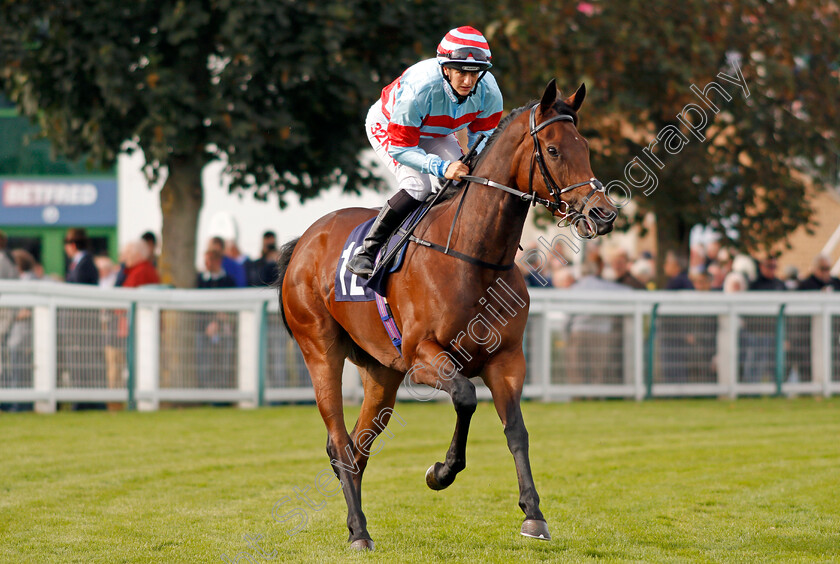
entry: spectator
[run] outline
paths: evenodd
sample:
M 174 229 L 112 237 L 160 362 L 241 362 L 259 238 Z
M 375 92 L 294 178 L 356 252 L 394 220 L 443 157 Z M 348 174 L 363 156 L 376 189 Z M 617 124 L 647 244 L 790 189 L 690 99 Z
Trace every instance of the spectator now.
M 152 262 L 152 251 L 148 244 L 142 240 L 127 242 L 123 253 L 125 264 L 125 279 L 122 286 L 133 288 L 151 284 L 160 284 L 160 276 Z
M 694 286 L 689 278 L 687 274 L 687 263 L 684 257 L 682 257 L 671 251 L 666 254 L 664 266 L 664 272 L 668 279 L 666 286 L 666 290 L 693 290 Z
M 726 277 L 723 284 L 722 289 L 724 293 L 733 293 L 746 291 L 748 287 L 747 279 L 741 272 L 735 271 L 731 271 Z
M 222 266 L 223 258 L 222 252 L 214 246 L 205 251 L 204 258 L 205 271 L 198 274 L 196 287 L 201 289 L 224 288 L 233 288 L 237 286 L 235 282 Z
M 710 290 L 721 291 L 725 277 L 721 268 L 717 260 L 714 260 L 709 263 L 706 272 L 709 278 Z
M 150 231 L 146 231 L 141 235 L 141 239 L 146 245 L 148 249 L 148 254 L 149 260 L 154 267 L 157 268 L 157 239 L 154 233 Z
M 813 261 L 812 266 L 811 275 L 800 283 L 798 287 L 799 290 L 810 291 L 818 290 L 825 291 L 835 291 L 840 290 L 840 279 L 832 277 L 830 272 L 831 268 L 830 260 L 826 255 L 820 254 Z
M 788 265 L 784 270 L 784 274 L 783 281 L 785 285 L 787 290 L 798 290 L 800 282 L 799 279 L 799 273 L 798 268 L 792 265 Z
M 261 279 L 263 285 L 272 285 L 277 279 L 279 274 L 278 269 L 277 262 L 279 258 L 279 251 L 276 246 L 272 245 L 267 248 L 264 258 L 265 262 L 261 272 L 262 272 Z
M 724 282 L 727 276 L 732 270 L 733 263 L 731 253 L 726 249 L 720 249 L 715 256 L 714 260 L 710 260 L 707 270 L 711 278 L 711 289 L 718 291 L 723 289 Z
M 26 307 L 13 312 L 14 318 L 5 343 L 9 358 L 4 359 L 3 370 L 7 375 L 5 386 L 11 388 L 30 388 L 32 384 L 32 372 L 31 368 L 33 343 L 32 338 L 32 308 Z M 27 251 L 23 249 L 16 249 L 10 253 L 20 274 L 18 279 L 25 280 L 38 280 L 35 270 L 36 261 L 33 256 Z M 9 411 L 32 411 L 32 403 L 10 403 L 2 406 Z
M 740 362 L 743 367 L 742 380 L 747 383 L 754 383 L 768 380 L 773 377 L 775 361 L 775 333 L 768 325 L 757 318 L 743 318 L 739 339 L 741 355 Z M 786 289 L 785 284 L 775 276 L 777 268 L 777 258 L 775 254 L 769 253 L 759 262 L 756 278 L 748 285 L 749 290 L 764 291 L 782 291 Z
M 517 251 L 515 262 L 523 276 L 527 286 L 532 287 L 547 287 L 551 286 L 550 271 L 546 268 L 548 259 L 543 251 L 537 248 L 537 242 L 533 241 L 524 246 L 523 250 Z M 525 260 L 521 260 L 524 255 Z
M 86 315 L 80 310 L 67 310 L 59 311 L 57 318 L 59 377 L 64 385 L 71 387 L 103 386 L 107 380 L 107 371 L 90 365 L 90 350 L 94 347 L 100 347 L 102 336 L 102 317 Z M 84 228 L 71 228 L 66 232 L 64 240 L 64 250 L 69 262 L 65 278 L 66 282 L 77 284 L 98 285 L 99 275 L 92 256 L 88 251 L 89 239 Z M 104 404 L 75 404 L 72 409 L 95 408 L 105 408 Z
M 711 291 L 711 281 L 712 279 L 710 274 L 702 269 L 703 267 L 693 268 L 689 275 L 689 278 L 696 291 Z
M 24 249 L 14 249 L 11 253 L 16 266 L 19 272 L 19 279 L 24 280 L 38 280 L 42 278 L 38 273 L 38 264 L 33 255 Z
M 759 264 L 758 274 L 755 280 L 750 284 L 749 289 L 755 291 L 782 291 L 786 290 L 786 286 L 781 280 L 776 277 L 777 265 L 777 256 L 769 252 Z
M 653 280 L 654 274 L 654 267 L 651 260 L 648 258 L 638 258 L 633 264 L 630 269 L 631 274 L 644 285 L 645 289 L 654 290 L 655 288 L 655 284 Z
M 706 244 L 705 249 L 705 266 L 707 270 L 709 265 L 714 261 L 719 260 L 719 256 L 723 249 L 720 240 L 713 240 Z
M 621 384 L 622 364 L 622 329 L 620 316 L 600 315 L 573 315 L 569 324 L 569 338 L 568 361 L 566 365 L 567 384 Z M 600 255 L 590 255 L 581 267 L 582 277 L 569 288 L 573 290 L 632 291 L 628 286 L 614 282 L 604 280 L 601 276 L 603 265 Z
M 647 287 L 631 273 L 630 268 L 629 259 L 627 251 L 623 249 L 618 249 L 613 255 L 611 261 L 611 265 L 615 278 L 615 282 L 619 283 L 634 289 L 644 290 Z
M 19 272 L 16 266 L 13 258 L 7 249 L 8 238 L 5 232 L 0 231 L 0 279 L 19 279 Z
M 571 287 L 576 281 L 572 267 L 565 265 L 555 258 L 552 262 L 551 278 L 553 287 L 566 289 Z
M 248 287 L 248 281 L 247 273 L 251 268 L 250 263 L 252 262 L 246 255 L 242 254 L 235 240 L 230 239 L 225 242 L 224 252 L 225 256 L 230 261 L 224 261 L 222 265 L 231 265 L 233 272 L 228 272 L 236 283 L 237 287 Z M 226 271 L 229 269 L 225 266 Z
M 698 244 L 690 247 L 689 256 L 688 271 L 691 271 L 692 269 L 705 268 L 707 261 L 706 248 L 702 245 Z
M 91 255 L 87 250 L 89 242 L 86 231 L 82 228 L 70 228 L 66 234 L 64 241 L 64 249 L 67 256 L 70 261 L 66 275 L 66 281 L 69 283 L 75 283 L 97 285 L 99 280 L 98 271 Z
M 250 262 L 250 266 L 248 274 L 248 281 L 250 286 L 266 286 L 272 284 L 277 277 L 278 273 L 276 261 L 277 254 L 276 239 L 276 234 L 272 231 L 265 231 L 263 235 L 262 247 L 259 259 Z
M 109 288 L 117 286 L 117 278 L 122 269 L 120 265 L 115 264 L 107 255 L 99 255 L 93 258 L 98 272 L 99 280 L 98 286 L 105 288 Z
M 106 336 L 105 356 L 108 387 L 112 389 L 120 389 L 125 386 L 126 366 L 125 351 L 129 330 L 127 314 L 121 310 L 104 310 L 103 315 L 103 330 Z M 122 251 L 124 280 L 121 285 L 127 288 L 134 288 L 149 284 L 158 284 L 160 280 L 157 272 L 150 259 L 151 249 L 143 239 L 127 242 Z M 109 411 L 117 411 L 122 409 L 122 403 L 109 402 L 107 406 Z
M 737 271 L 743 275 L 748 285 L 757 279 L 757 272 L 755 260 L 747 254 L 739 254 L 732 260 L 732 271 Z
M 732 253 L 728 249 L 722 248 L 717 253 L 715 259 L 718 265 L 720 266 L 723 278 L 732 271 L 733 266 L 733 262 Z
M 218 251 L 222 257 L 222 268 L 234 282 L 234 287 L 244 287 L 247 280 L 243 266 L 225 254 L 225 245 L 224 241 L 221 237 L 215 236 L 210 239 L 207 246 L 208 250 Z
M 231 314 L 226 312 L 198 312 L 196 321 L 200 330 L 197 336 L 196 346 L 199 387 L 206 388 L 224 388 L 232 386 L 235 379 L 236 367 L 233 362 L 235 348 L 234 321 Z M 234 281 L 225 271 L 222 266 L 222 253 L 215 247 L 205 251 L 204 259 L 206 271 L 198 275 L 197 287 L 202 289 L 229 288 L 237 287 Z

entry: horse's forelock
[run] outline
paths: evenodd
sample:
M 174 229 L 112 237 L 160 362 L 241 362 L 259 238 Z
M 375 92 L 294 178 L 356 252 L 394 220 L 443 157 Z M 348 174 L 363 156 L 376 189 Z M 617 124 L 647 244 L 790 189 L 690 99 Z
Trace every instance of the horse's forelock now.
M 565 103 L 562 99 L 558 98 L 553 107 L 556 112 L 561 115 L 567 115 L 572 117 L 574 125 L 577 126 L 578 124 L 578 116 L 576 111 L 572 107 Z

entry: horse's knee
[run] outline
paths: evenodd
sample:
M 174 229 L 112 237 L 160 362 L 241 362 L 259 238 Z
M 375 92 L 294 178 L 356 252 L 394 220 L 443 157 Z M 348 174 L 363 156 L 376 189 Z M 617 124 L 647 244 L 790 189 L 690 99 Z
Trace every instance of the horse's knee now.
M 475 386 L 470 380 L 463 376 L 454 380 L 451 393 L 451 397 L 456 411 L 459 415 L 472 415 L 475 411 L 477 407 L 477 399 Z

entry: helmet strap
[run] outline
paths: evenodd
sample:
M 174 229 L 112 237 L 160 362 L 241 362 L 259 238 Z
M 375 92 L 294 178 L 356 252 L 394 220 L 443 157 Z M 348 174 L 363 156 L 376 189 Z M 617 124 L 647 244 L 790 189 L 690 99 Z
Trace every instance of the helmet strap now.
M 485 70 L 481 72 L 481 73 L 478 77 L 472 90 L 468 96 L 471 96 L 476 93 L 478 87 L 481 81 L 484 78 L 485 74 L 489 71 Z

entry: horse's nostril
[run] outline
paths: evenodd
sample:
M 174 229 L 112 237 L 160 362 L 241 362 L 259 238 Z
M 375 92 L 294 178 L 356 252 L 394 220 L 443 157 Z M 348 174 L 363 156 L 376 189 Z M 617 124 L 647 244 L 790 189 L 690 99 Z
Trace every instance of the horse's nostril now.
M 613 222 L 616 218 L 616 214 L 612 211 L 607 209 L 601 208 L 593 208 L 589 214 L 592 219 L 598 224 L 609 224 Z

